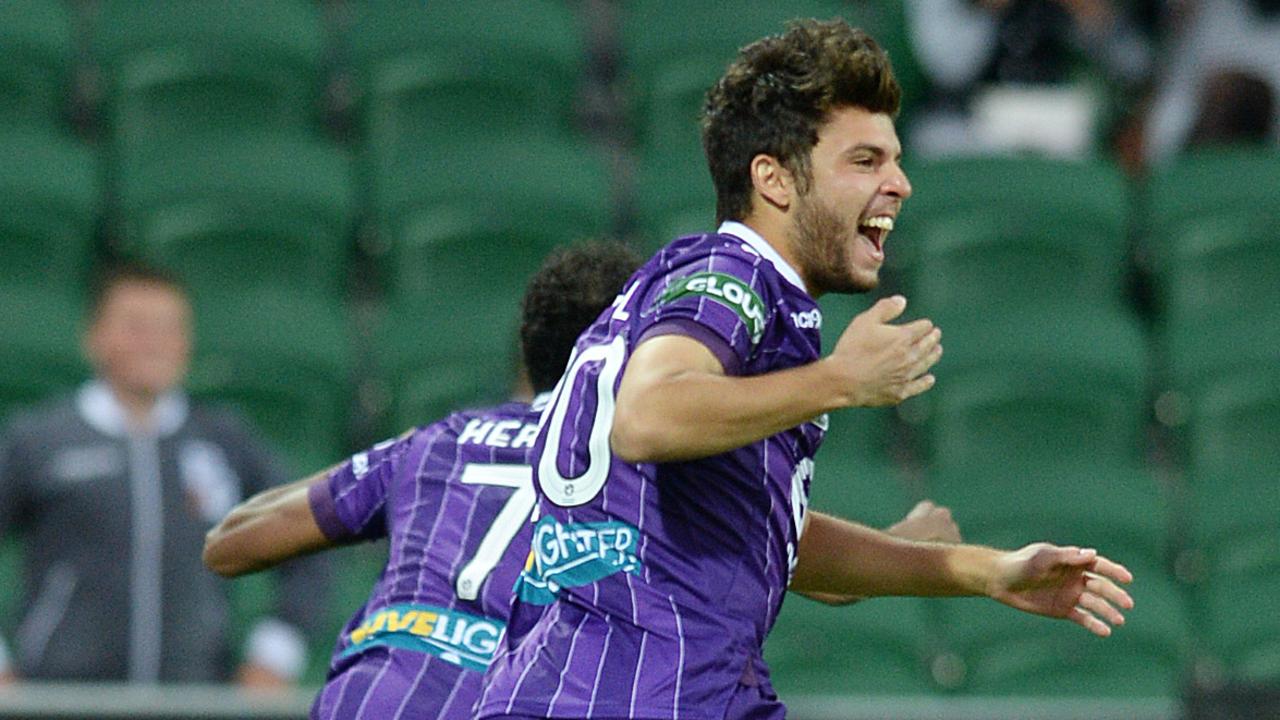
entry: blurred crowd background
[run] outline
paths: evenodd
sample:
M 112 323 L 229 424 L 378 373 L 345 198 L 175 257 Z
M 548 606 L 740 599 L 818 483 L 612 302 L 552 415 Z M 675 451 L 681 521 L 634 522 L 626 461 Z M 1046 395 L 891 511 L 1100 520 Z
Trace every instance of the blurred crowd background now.
M 839 413 L 818 460 L 813 506 L 885 526 L 923 496 L 951 506 L 967 539 L 1010 547 L 1038 539 L 1092 543 L 1136 572 L 1132 621 L 1107 641 L 980 604 L 892 599 L 837 610 L 792 598 L 768 647 L 781 693 L 1175 696 L 1188 684 L 1280 680 L 1280 10 L 1276 0 L 457 0 L 3 0 L 0 20 L 0 416 L 15 417 L 92 376 L 80 347 L 88 282 L 100 268 L 127 258 L 170 270 L 187 284 L 195 317 L 190 396 L 231 406 L 250 420 L 297 477 L 452 408 L 498 400 L 516 390 L 515 309 L 526 279 L 549 248 L 583 237 L 614 236 L 651 251 L 679 234 L 713 229 L 714 201 L 696 126 L 701 97 L 739 47 L 800 16 L 848 18 L 887 47 L 905 92 L 899 127 L 914 193 L 888 243 L 883 288 L 909 297 L 908 316 L 933 318 L 947 334 L 935 390 L 894 410 Z M 329 615 L 309 640 L 308 682 L 317 682 L 340 622 L 359 605 L 380 562 L 376 548 L 337 556 Z M 0 632 L 10 638 L 21 621 L 24 553 L 39 552 L 8 527 Z M 241 634 L 272 600 L 275 584 L 254 580 L 232 588 L 233 619 Z M 827 342 L 873 298 L 824 298 Z

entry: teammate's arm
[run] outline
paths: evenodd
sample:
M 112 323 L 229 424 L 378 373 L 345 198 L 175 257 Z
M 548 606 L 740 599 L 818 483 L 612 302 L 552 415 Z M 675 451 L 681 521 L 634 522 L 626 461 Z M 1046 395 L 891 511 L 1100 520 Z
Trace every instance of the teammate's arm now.
M 831 410 L 851 406 L 878 406 L 894 404 L 931 388 L 935 379 L 927 371 L 941 357 L 940 331 L 925 319 L 904 325 L 889 324 L 905 310 L 906 300 L 898 296 L 880 301 L 852 321 L 829 356 L 807 365 L 755 376 L 728 376 L 716 355 L 702 343 L 684 335 L 665 335 L 647 339 L 635 349 L 622 376 L 610 440 L 614 455 L 627 462 L 666 462 L 696 459 L 732 450 L 796 426 Z
M 918 502 L 905 517 L 885 529 L 886 533 L 901 538 L 912 540 L 953 543 L 961 543 L 962 537 L 959 528 L 952 516 L 949 508 L 938 505 L 927 499 Z M 849 605 L 864 599 L 862 595 L 845 595 L 817 592 L 796 592 L 810 599 L 830 605 Z M 805 520 L 807 527 L 811 514 L 807 514 Z
M 216 526 L 207 533 L 202 558 L 206 567 L 225 577 L 234 577 L 270 568 L 286 560 L 337 545 L 325 536 L 314 518 L 308 496 L 309 489 L 313 484 L 326 482 L 332 468 L 309 477 L 261 492 L 238 505 Z
M 903 539 L 857 524 L 811 511 L 809 525 L 801 540 L 791 587 L 797 591 L 847 595 L 957 596 L 982 594 L 1023 611 L 1069 620 L 1100 636 L 1109 636 L 1112 626 L 1125 622 L 1120 610 L 1133 608 L 1133 600 L 1116 583 L 1128 583 L 1133 579 L 1128 570 L 1091 550 L 1037 543 L 1012 552 L 972 545 L 918 542 Z

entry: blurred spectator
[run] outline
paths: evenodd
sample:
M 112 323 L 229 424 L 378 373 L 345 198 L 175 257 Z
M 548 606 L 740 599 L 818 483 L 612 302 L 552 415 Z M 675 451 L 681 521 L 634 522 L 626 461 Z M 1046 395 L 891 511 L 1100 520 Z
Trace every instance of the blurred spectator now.
M 907 129 L 912 147 L 922 155 L 974 153 L 1029 149 L 1064 155 L 1081 155 L 1093 147 L 1108 87 L 1133 87 L 1145 80 L 1151 64 L 1149 41 L 1127 14 L 1127 5 L 1109 0 L 907 0 L 907 14 L 913 50 L 931 86 L 931 97 Z M 1085 57 L 1094 75 L 1081 80 L 1077 71 Z
M 83 347 L 98 377 L 74 393 L 14 417 L 0 440 L 0 535 L 18 534 L 22 543 L 23 594 L 12 653 L 0 652 L 7 679 L 157 682 L 216 682 L 232 675 L 231 615 L 226 583 L 204 569 L 200 558 L 205 532 L 239 501 L 286 477 L 239 417 L 190 402 L 181 388 L 191 349 L 191 309 L 183 288 L 166 274 L 130 265 L 107 274 L 92 298 Z M 324 580 L 313 561 L 281 571 L 279 618 L 262 619 L 251 630 L 237 675 L 242 684 L 264 687 L 288 685 L 302 673 L 307 653 L 299 621 L 320 616 Z
M 1156 90 L 1145 128 L 1144 155 L 1148 163 L 1157 163 L 1194 144 L 1273 141 L 1280 136 L 1280 119 L 1275 110 L 1276 96 L 1280 89 L 1280 0 L 1179 0 L 1170 12 L 1168 50 L 1160 66 Z

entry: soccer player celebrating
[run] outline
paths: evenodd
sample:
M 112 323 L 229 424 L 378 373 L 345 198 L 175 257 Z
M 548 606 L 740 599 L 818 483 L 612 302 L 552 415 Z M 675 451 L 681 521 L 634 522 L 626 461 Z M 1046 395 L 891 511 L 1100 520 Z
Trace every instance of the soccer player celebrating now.
M 325 686 L 313 709 L 312 718 L 329 719 L 414 717 L 458 720 L 471 719 L 482 675 L 506 621 L 514 582 L 529 554 L 533 493 L 529 463 L 539 416 L 572 351 L 576 338 L 614 300 L 641 259 L 617 243 L 593 242 L 554 253 L 532 279 L 524 295 L 521 340 L 524 361 L 537 395 L 532 403 L 512 402 L 494 408 L 460 413 L 359 454 L 335 468 L 289 486 L 257 495 L 233 509 L 207 537 L 204 562 L 222 575 L 237 576 L 265 568 L 301 554 L 363 539 L 390 538 L 389 563 L 368 601 L 343 630 Z M 887 531 L 900 537 L 956 542 L 960 533 L 948 510 L 925 500 Z M 827 602 L 848 602 L 852 597 L 820 597 Z
M 1025 611 L 1067 619 L 1104 636 L 1133 602 L 1116 583 L 1130 581 L 1129 571 L 1088 549 L 1037 544 L 1010 552 L 968 545 L 912 542 L 806 509 L 813 464 L 830 409 L 895 404 L 934 385 L 929 370 L 941 355 L 940 332 L 927 321 L 892 325 L 906 305 L 901 297 L 886 298 L 852 321 L 826 357 L 821 356 L 815 297 L 828 292 L 861 292 L 875 288 L 888 236 L 910 189 L 893 123 L 901 94 L 885 54 L 870 37 L 840 21 L 803 21 L 745 48 L 708 95 L 703 123 L 704 145 L 717 195 L 718 232 L 676 239 L 632 277 L 618 301 L 583 334 L 547 408 L 534 450 L 537 504 L 530 562 L 521 577 L 503 645 L 489 668 L 479 718 L 782 718 L 785 711 L 769 685 L 760 650 L 788 588 L 827 599 L 881 595 L 985 595 Z

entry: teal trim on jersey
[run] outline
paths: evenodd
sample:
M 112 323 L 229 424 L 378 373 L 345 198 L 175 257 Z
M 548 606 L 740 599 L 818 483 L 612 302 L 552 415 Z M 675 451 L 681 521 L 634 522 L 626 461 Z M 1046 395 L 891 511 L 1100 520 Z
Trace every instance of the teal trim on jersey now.
M 447 609 L 421 604 L 401 604 L 381 609 L 366 617 L 363 623 L 347 636 L 351 645 L 342 652 L 341 657 L 346 657 L 376 646 L 389 646 L 431 654 L 468 670 L 484 672 L 493 657 L 499 637 L 505 628 L 504 622 Z
M 637 555 L 640 530 L 629 524 L 617 521 L 563 525 L 551 516 L 545 516 L 535 525 L 530 562 L 518 580 L 515 590 L 522 601 L 538 605 L 551 604 L 560 588 L 584 586 L 618 573 L 641 574 L 641 565 Z
M 690 295 L 705 297 L 735 312 L 750 331 L 752 345 L 758 344 L 763 334 L 765 326 L 764 304 L 759 296 L 747 283 L 732 275 L 716 272 L 698 272 L 673 281 L 656 300 L 655 308 Z

